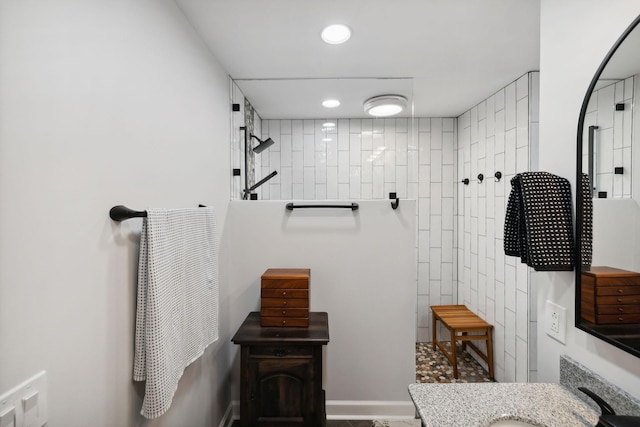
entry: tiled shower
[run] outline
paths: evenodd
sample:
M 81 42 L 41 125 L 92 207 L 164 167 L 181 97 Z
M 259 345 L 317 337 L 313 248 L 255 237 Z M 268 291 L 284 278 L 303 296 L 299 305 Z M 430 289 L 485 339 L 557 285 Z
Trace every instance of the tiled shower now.
M 352 200 L 387 199 L 390 192 L 395 192 L 399 198 L 417 199 L 417 261 L 418 276 L 416 341 L 431 342 L 429 305 L 463 303 L 494 325 L 496 377 L 497 381 L 525 381 L 535 379 L 536 309 L 529 309 L 536 302 L 533 277 L 528 268 L 514 257 L 505 257 L 502 247 L 504 214 L 510 188 L 509 181 L 515 173 L 536 169 L 538 72 L 524 75 L 456 118 L 422 118 L 283 120 L 263 120 L 254 116 L 254 131 L 263 138 L 272 137 L 277 143 L 264 152 L 255 156 L 256 181 L 276 169 L 279 173 L 256 191 L 260 200 Z M 231 159 L 233 167 L 243 170 L 243 134 L 237 131 L 244 121 L 244 98 L 238 88 L 232 84 L 232 100 L 243 108 L 232 116 L 234 133 Z M 236 176 L 232 182 L 232 195 L 239 200 L 244 183 L 243 176 Z M 503 174 L 499 181 L 493 176 L 498 170 Z M 481 184 L 477 177 L 481 172 L 485 178 Z M 461 181 L 469 179 L 468 186 Z

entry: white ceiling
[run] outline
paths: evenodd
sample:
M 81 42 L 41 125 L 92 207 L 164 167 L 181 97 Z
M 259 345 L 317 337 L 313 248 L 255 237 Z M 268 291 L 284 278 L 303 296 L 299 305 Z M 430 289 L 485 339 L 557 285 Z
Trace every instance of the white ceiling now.
M 367 97 L 389 93 L 405 94 L 412 100 L 416 117 L 456 117 L 527 72 L 539 69 L 539 0 L 176 0 L 179 6 L 212 52 L 263 118 L 328 118 L 363 117 L 362 104 Z M 327 45 L 320 38 L 321 28 L 332 23 L 346 23 L 352 30 L 352 38 L 344 45 Z M 327 110 L 318 105 L 328 94 L 337 97 L 344 103 L 338 109 Z

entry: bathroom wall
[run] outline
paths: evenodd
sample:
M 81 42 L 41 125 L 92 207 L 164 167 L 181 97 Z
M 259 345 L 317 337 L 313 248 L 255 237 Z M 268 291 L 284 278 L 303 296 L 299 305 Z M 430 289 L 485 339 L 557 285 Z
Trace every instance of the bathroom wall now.
M 230 203 L 226 231 L 230 258 L 237 261 L 230 264 L 229 279 L 233 286 L 230 294 L 231 322 L 236 330 L 251 311 L 258 311 L 260 307 L 260 277 L 267 268 L 310 268 L 310 309 L 328 313 L 330 341 L 323 351 L 323 385 L 326 392 L 328 418 L 337 419 L 371 419 L 377 416 L 412 416 L 415 410 L 407 392 L 407 385 L 415 381 L 415 305 L 416 283 L 415 256 L 415 201 L 404 200 L 395 211 L 387 201 L 358 200 L 360 208 L 355 211 L 343 209 L 302 209 L 291 211 L 285 209 L 286 201 L 234 201 Z M 240 383 L 239 348 L 235 346 L 232 355 L 235 364 L 231 374 L 233 400 L 238 400 Z
M 618 0 L 614 2 L 606 0 L 567 0 L 560 2 L 552 0 L 541 0 L 541 33 L 540 124 L 540 168 L 567 178 L 575 185 L 576 132 L 579 111 L 588 86 L 596 70 L 610 48 L 628 25 L 640 12 L 640 7 L 635 0 Z M 542 327 L 538 331 L 538 381 L 559 382 L 559 360 L 561 354 L 565 354 L 635 396 L 640 396 L 640 366 L 639 359 L 573 327 L 575 289 L 574 272 L 548 272 L 537 274 L 538 288 L 538 318 L 543 318 L 545 301 L 550 300 L 567 308 L 568 319 L 566 344 L 561 343 L 546 335 Z
M 196 206 L 200 203 L 216 208 L 222 249 L 230 183 L 229 150 L 229 80 L 173 2 L 142 0 L 133 2 L 2 0 L 0 8 L 0 252 L 0 395 L 43 369 L 47 372 L 49 427 L 114 426 L 190 426 L 219 425 L 230 400 L 228 377 L 230 369 L 229 290 L 225 267 L 229 262 L 223 249 L 220 255 L 220 339 L 185 371 L 169 412 L 158 420 L 146 421 L 139 415 L 143 388 L 132 380 L 133 343 L 137 256 L 141 220 L 113 223 L 107 215 L 110 208 L 121 203 L 132 208 Z
M 524 75 L 458 117 L 458 139 L 456 151 L 457 170 L 457 250 L 458 266 L 457 275 L 458 303 L 463 303 L 494 326 L 495 375 L 498 381 L 507 382 L 535 380 L 536 360 L 535 332 L 537 328 L 535 302 L 535 282 L 530 278 L 532 270 L 515 257 L 505 256 L 503 236 L 505 211 L 511 188 L 510 180 L 517 173 L 535 170 L 538 133 L 538 110 L 539 72 L 532 72 Z M 498 180 L 494 175 L 498 170 L 503 177 Z M 466 177 L 470 180 L 468 186 L 461 183 Z M 484 180 L 480 183 L 478 174 L 483 174 Z

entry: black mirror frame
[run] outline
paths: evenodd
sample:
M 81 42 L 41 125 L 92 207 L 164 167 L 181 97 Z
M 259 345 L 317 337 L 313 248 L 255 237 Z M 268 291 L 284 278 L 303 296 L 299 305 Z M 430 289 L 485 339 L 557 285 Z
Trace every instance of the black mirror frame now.
M 589 102 L 594 89 L 604 70 L 614 54 L 627 37 L 640 23 L 640 14 L 627 28 L 618 39 L 607 54 L 597 70 L 587 90 L 581 108 L 577 128 L 577 138 L 576 187 L 576 196 L 575 259 L 575 327 L 588 333 L 610 344 L 636 356 L 640 358 L 640 350 L 630 347 L 599 332 L 582 325 L 581 318 L 581 278 L 582 270 L 581 247 L 581 242 L 583 214 L 582 209 L 584 197 L 580 183 L 582 179 L 582 163 L 583 131 L 586 113 Z

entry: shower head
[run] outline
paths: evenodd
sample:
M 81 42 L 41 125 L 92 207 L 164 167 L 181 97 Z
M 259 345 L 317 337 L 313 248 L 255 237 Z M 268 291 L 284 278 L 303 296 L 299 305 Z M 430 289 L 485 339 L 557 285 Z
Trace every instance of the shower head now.
M 253 148 L 254 153 L 260 153 L 275 143 L 270 137 L 263 141 L 256 136 L 252 134 L 251 133 L 251 138 L 254 138 L 260 142 L 257 146 Z

